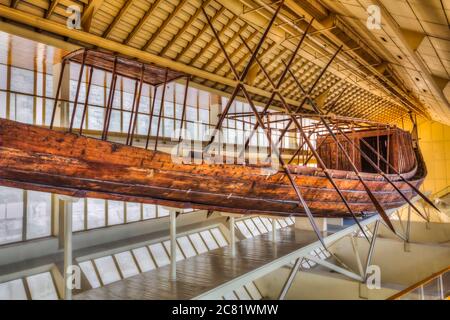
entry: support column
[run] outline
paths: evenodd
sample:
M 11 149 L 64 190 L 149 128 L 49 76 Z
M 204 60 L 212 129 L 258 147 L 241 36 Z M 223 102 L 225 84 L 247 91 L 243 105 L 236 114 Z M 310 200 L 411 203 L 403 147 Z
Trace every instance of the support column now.
M 64 300 L 72 300 L 73 278 L 73 258 L 72 254 L 73 250 L 72 239 L 72 226 L 73 204 L 79 201 L 79 199 L 71 197 L 63 196 L 59 196 L 59 199 L 63 202 L 64 216 L 64 236 L 63 234 L 64 242 L 64 275 L 63 273 L 64 281 Z
M 290 273 L 285 283 L 279 296 L 279 300 L 284 300 L 299 270 L 301 263 L 302 259 L 300 256 L 296 261 L 293 267 L 292 268 Z
M 233 256 L 233 258 L 236 254 L 236 249 L 235 224 L 235 219 L 234 217 L 230 217 L 229 224 L 230 232 L 231 250 L 231 256 Z
M 272 218 L 272 241 L 275 242 L 276 242 L 276 219 L 274 218 Z
M 176 242 L 176 213 L 173 209 L 170 212 L 170 249 L 171 269 L 171 280 L 174 281 L 176 280 L 176 258 L 177 252 L 176 247 L 177 249 Z

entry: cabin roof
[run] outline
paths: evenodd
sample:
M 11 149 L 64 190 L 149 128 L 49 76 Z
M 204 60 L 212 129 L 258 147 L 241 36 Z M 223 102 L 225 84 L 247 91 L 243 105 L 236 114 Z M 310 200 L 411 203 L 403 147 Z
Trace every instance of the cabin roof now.
M 121 56 L 109 52 L 86 49 L 80 49 L 65 56 L 63 60 L 83 64 L 83 59 L 86 66 L 92 67 L 95 69 L 100 69 L 112 73 L 116 67 L 116 73 L 121 76 L 136 80 L 140 80 L 143 71 L 143 82 L 155 86 L 161 85 L 165 82 L 171 82 L 177 79 L 187 76 L 186 74 L 151 64 L 139 62 L 137 60 Z M 167 80 L 166 77 L 166 71 L 167 73 Z

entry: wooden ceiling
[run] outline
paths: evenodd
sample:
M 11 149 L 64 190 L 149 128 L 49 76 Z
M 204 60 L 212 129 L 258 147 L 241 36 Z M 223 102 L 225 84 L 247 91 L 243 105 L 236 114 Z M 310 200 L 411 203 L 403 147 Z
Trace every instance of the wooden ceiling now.
M 244 39 L 250 48 L 254 49 L 279 1 L 257 0 L 71 0 L 0 0 L 4 10 L 0 6 L 0 15 L 6 17 L 7 21 L 16 10 L 62 25 L 66 25 L 69 6 L 77 6 L 81 9 L 82 31 L 102 38 L 114 43 L 129 47 L 177 62 L 177 66 L 188 66 L 203 71 L 196 74 L 193 81 L 208 87 L 230 93 L 233 74 L 200 8 L 204 7 L 238 71 L 242 71 L 251 54 L 240 38 Z M 311 18 L 316 18 L 311 31 L 291 68 L 307 91 L 339 46 L 343 45 L 343 49 L 311 94 L 325 109 L 338 98 L 340 99 L 331 112 L 341 115 L 364 118 L 382 122 L 396 123 L 411 110 L 427 118 L 428 112 L 422 101 L 408 90 L 401 78 L 389 67 L 388 63 L 361 38 L 353 32 L 339 15 L 332 13 L 317 1 L 302 1 L 286 0 L 281 13 L 262 48 L 259 58 L 265 66 L 274 80 L 282 73 L 283 61 L 287 61 Z M 257 100 L 263 102 L 268 98 L 261 93 L 270 85 L 256 64 L 248 76 L 248 85 L 256 88 L 252 92 Z M 302 100 L 303 96 L 292 78 L 288 78 L 281 88 L 284 95 L 293 104 Z M 83 43 L 81 35 L 66 31 L 62 40 L 93 47 L 93 43 Z M 46 29 L 56 38 L 64 33 Z M 33 26 L 39 32 L 36 21 Z

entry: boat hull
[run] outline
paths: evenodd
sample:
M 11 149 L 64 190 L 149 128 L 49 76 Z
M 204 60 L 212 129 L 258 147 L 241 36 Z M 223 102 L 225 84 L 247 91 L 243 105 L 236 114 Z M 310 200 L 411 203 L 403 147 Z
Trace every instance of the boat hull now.
M 249 166 L 226 164 L 178 164 L 173 162 L 170 155 L 95 139 L 0 119 L 0 185 L 31 190 L 50 192 L 78 197 L 91 197 L 115 200 L 157 204 L 180 208 L 202 209 L 244 214 L 284 215 L 305 216 L 304 208 L 300 206 L 293 188 L 283 172 L 268 176 L 261 166 Z M 320 169 L 297 166 L 290 166 L 300 191 L 314 215 L 318 217 L 345 217 L 350 215 L 338 194 Z M 375 207 L 354 173 L 350 172 L 331 170 L 336 183 L 354 212 L 359 215 L 375 212 Z M 363 178 L 375 196 L 386 210 L 401 206 L 406 202 L 390 184 L 378 175 L 361 173 Z M 418 168 L 403 176 L 418 189 L 422 183 L 426 172 L 422 162 L 418 160 Z M 409 185 L 399 180 L 398 176 L 388 175 L 408 199 L 413 198 L 416 194 Z

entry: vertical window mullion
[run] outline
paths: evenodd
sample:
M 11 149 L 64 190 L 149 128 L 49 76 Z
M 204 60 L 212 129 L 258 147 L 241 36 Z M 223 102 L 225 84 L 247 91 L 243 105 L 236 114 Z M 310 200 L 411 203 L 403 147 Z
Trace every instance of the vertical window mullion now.
M 36 125 L 37 123 L 37 81 L 38 74 L 37 69 L 38 69 L 37 65 L 37 61 L 35 60 L 34 66 L 33 79 L 33 124 Z
M 28 213 L 28 191 L 24 190 L 23 191 L 23 217 L 22 236 L 22 241 L 25 241 L 27 238 L 27 231 Z
M 108 205 L 109 207 L 108 202 L 109 204 L 108 200 L 105 200 L 104 204 L 105 208 L 104 210 L 105 218 L 105 226 L 106 228 L 109 224 L 109 210 Z
M 84 202 L 84 230 L 88 230 L 88 202 L 86 197 L 84 200 L 83 198 Z

